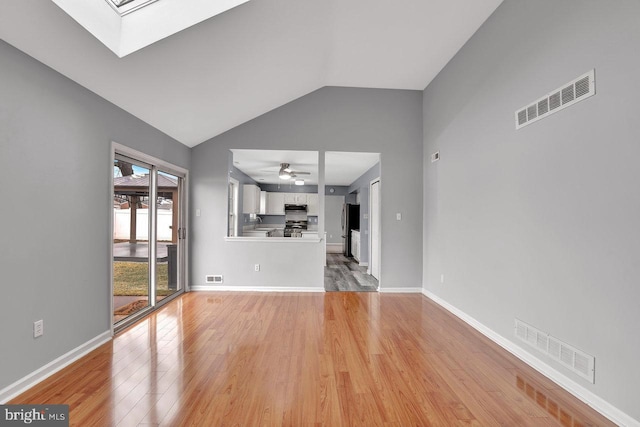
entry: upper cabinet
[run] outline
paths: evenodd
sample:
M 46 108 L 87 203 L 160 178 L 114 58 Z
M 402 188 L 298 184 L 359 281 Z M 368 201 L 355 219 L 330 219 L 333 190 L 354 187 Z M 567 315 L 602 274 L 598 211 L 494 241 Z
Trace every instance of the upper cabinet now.
M 285 215 L 285 210 L 284 208 L 285 204 L 296 204 L 307 205 L 307 214 L 313 216 L 318 216 L 319 209 L 318 208 L 318 193 L 293 193 L 271 192 L 266 192 L 266 207 L 265 214 L 270 215 Z
M 251 184 L 244 184 L 243 187 L 243 213 L 248 214 L 256 214 L 260 213 L 260 201 L 261 191 L 259 187 L 255 185 Z
M 267 192 L 265 191 L 261 191 L 260 194 L 260 205 L 259 214 L 263 215 L 267 213 Z
M 307 194 L 305 193 L 284 193 L 285 195 L 284 200 L 286 205 L 287 204 L 307 204 Z
M 307 203 L 306 201 L 307 207 L 307 211 L 308 215 L 313 216 L 318 216 L 319 212 L 319 198 L 317 193 L 308 193 L 307 195 L 306 193 Z
M 266 199 L 266 215 L 284 215 L 285 213 L 284 207 L 285 203 L 285 193 L 268 192 Z

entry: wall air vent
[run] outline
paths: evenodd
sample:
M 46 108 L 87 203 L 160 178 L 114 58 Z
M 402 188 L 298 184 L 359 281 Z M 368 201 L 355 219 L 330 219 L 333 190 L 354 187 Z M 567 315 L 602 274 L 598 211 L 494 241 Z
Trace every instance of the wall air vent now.
M 587 98 L 595 94 L 595 71 L 594 69 L 558 89 L 552 91 L 543 97 L 519 109 L 515 113 L 515 117 L 516 129 L 519 129 Z
M 515 318 L 515 334 L 519 339 L 547 355 L 557 361 L 576 374 L 589 381 L 595 384 L 595 358 L 548 334 L 537 329 L 530 325 Z
M 221 275 L 207 275 L 205 280 L 206 284 L 222 284 L 223 282 L 223 276 Z

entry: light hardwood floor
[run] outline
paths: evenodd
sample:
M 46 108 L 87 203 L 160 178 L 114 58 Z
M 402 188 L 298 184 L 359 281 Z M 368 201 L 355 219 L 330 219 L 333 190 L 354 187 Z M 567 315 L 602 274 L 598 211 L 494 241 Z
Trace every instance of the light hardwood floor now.
M 447 426 L 454 425 L 565 426 L 614 425 L 420 294 L 390 294 L 343 292 L 311 293 L 220 293 L 193 292 L 178 298 L 125 331 L 106 344 L 10 402 L 14 403 L 47 404 L 69 403 L 71 425 L 84 426 L 188 425 L 201 426 L 239 425 L 332 426 Z

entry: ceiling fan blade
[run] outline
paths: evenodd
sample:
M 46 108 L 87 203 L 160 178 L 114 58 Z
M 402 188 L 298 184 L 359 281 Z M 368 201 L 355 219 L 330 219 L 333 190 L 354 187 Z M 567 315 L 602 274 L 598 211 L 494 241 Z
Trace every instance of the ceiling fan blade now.
M 289 173 L 299 175 L 310 175 L 310 172 L 296 171 L 289 171 Z

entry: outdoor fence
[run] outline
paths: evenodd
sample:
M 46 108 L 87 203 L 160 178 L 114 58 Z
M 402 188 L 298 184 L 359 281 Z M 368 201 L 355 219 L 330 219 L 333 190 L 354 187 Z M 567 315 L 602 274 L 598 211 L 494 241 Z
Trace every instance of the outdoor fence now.
M 130 227 L 131 209 L 114 209 L 114 239 L 123 240 L 128 240 L 130 237 Z M 173 210 L 158 209 L 157 212 L 157 241 L 172 241 L 172 228 Z M 148 240 L 149 236 L 148 230 L 149 226 L 148 215 L 148 209 L 142 209 L 138 208 L 136 214 L 136 236 L 137 240 Z

